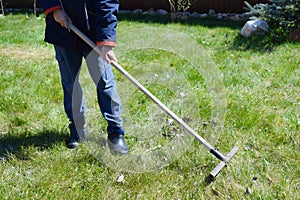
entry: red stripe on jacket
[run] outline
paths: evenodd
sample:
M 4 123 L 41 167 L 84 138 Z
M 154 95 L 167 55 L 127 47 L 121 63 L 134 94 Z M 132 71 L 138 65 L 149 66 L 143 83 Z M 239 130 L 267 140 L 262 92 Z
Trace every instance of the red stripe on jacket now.
M 61 8 L 60 4 L 59 6 L 57 6 L 50 8 L 45 11 L 46 16 L 47 15 L 52 12 L 57 10 L 61 9 Z

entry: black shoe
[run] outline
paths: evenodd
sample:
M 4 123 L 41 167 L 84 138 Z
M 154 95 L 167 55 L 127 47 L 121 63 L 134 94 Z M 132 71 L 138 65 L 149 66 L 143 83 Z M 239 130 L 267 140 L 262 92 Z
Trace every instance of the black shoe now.
M 124 139 L 124 135 L 122 134 L 109 134 L 107 142 L 111 152 L 114 154 L 117 154 L 122 155 L 127 154 L 129 150 Z
M 80 140 L 78 136 L 79 135 L 73 134 L 71 132 L 71 135 L 69 139 L 66 144 L 67 148 L 72 149 L 77 148 L 79 145 Z
M 71 125 L 69 126 L 70 130 L 70 137 L 68 141 L 66 143 L 67 148 L 72 149 L 76 148 L 78 147 L 80 142 L 84 141 L 88 136 L 88 129 L 86 127 L 82 128 L 80 128 L 76 129 L 75 126 Z

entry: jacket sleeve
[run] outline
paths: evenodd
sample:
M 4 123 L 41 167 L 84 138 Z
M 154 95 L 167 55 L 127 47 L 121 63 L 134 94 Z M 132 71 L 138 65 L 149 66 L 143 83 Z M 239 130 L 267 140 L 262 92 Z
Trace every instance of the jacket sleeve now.
M 43 9 L 46 15 L 56 10 L 62 9 L 61 8 L 59 0 L 37 0 L 37 5 Z
M 96 22 L 95 26 L 96 30 L 96 35 L 97 45 L 117 46 L 116 45 L 116 29 L 118 22 L 117 17 L 116 17 L 119 7 L 119 1 L 117 0 L 97 0 L 96 3 Z

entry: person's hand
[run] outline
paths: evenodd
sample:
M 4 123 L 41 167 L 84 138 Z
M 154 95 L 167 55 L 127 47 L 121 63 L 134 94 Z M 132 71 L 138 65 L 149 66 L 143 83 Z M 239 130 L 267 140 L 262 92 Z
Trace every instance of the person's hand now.
M 111 62 L 111 60 L 117 62 L 118 62 L 118 61 L 115 54 L 113 50 L 113 47 L 104 45 L 103 46 L 99 46 L 101 53 L 101 55 L 106 62 L 110 64 Z
M 66 15 L 65 15 L 61 9 L 57 10 L 56 9 L 53 13 L 53 16 L 56 22 L 60 24 L 62 27 L 67 28 L 68 28 L 68 23 L 70 22 L 70 18 L 69 20 Z

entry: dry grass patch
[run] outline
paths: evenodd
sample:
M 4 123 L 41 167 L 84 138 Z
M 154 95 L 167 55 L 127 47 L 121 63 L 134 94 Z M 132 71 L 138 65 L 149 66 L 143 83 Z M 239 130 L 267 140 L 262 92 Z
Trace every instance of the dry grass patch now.
M 37 60 L 42 60 L 52 58 L 54 57 L 54 51 L 51 51 L 47 48 L 32 47 L 19 45 L 14 45 L 10 46 L 0 47 L 0 54 L 8 57 L 11 59 L 22 60 L 35 58 L 33 59 Z

